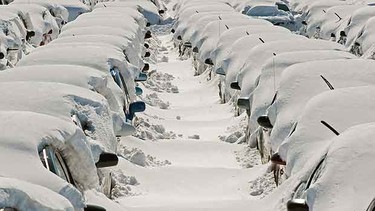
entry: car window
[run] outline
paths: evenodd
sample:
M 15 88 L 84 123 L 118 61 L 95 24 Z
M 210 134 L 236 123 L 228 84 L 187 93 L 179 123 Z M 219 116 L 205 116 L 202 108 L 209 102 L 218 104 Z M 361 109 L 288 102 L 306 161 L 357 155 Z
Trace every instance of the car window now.
M 292 127 L 292 129 L 288 136 L 289 137 L 295 132 L 298 124 L 298 122 L 295 122 Z
M 46 168 L 61 178 L 70 183 L 73 184 L 73 181 L 70 175 L 69 170 L 61 154 L 56 150 L 49 146 L 46 146 L 39 154 L 40 158 L 45 168 Z
M 325 156 L 318 164 L 317 166 L 311 175 L 307 183 L 306 188 L 306 189 L 310 188 L 311 185 L 315 183 L 322 174 L 324 167 L 325 161 L 324 163 L 325 159 Z

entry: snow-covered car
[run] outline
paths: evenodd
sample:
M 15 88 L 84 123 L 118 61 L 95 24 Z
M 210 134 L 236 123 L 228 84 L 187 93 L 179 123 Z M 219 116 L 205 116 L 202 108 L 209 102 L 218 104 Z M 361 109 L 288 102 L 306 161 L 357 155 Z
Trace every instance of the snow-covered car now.
M 10 67 L 14 66 L 22 56 L 26 44 L 25 42 L 27 33 L 26 29 L 23 25 L 22 21 L 20 17 L 17 13 L 7 12 L 6 7 L 8 6 L 0 6 L 0 70 Z
M 221 63 L 226 56 L 228 56 L 229 51 L 234 43 L 239 39 L 246 36 L 256 36 L 262 33 L 270 32 L 277 34 L 277 33 L 281 33 L 290 34 L 291 32 L 285 28 L 272 26 L 267 24 L 268 25 L 261 25 L 247 26 L 232 28 L 222 33 L 218 40 L 217 45 L 213 51 L 211 52 L 209 57 L 214 65 L 214 69 L 218 69 L 218 64 L 222 64 Z
M 307 168 L 310 173 L 310 177 L 299 184 L 293 196 L 293 200 L 288 203 L 289 208 L 295 206 L 296 199 L 299 205 L 305 205 L 303 210 L 309 210 L 308 207 L 313 207 L 317 209 L 327 206 L 328 201 L 336 205 L 329 209 L 336 210 L 351 210 L 361 208 L 358 210 L 365 210 L 369 203 L 373 198 L 372 191 L 368 188 L 372 180 L 371 176 L 374 171 L 371 164 L 372 160 L 369 156 L 374 156 L 371 138 L 373 124 L 374 126 L 375 115 L 368 115 L 373 109 L 375 105 L 374 96 L 374 86 L 358 87 L 348 88 L 325 92 L 311 99 L 308 104 L 296 130 L 288 139 L 282 147 L 288 147 L 288 151 L 287 172 L 292 174 L 303 171 Z M 357 201 L 344 205 L 343 204 L 347 198 L 343 197 L 354 192 L 359 196 Z M 337 184 L 341 184 L 339 194 L 335 193 Z M 361 129 L 360 124 L 368 124 Z M 344 132 L 349 128 L 350 133 Z M 343 114 L 347 118 L 342 118 Z
M 326 10 L 326 12 L 321 21 L 321 24 L 315 27 L 319 27 L 319 34 L 316 34 L 316 37 L 321 39 L 330 40 L 336 42 L 338 42 L 340 37 L 340 33 L 346 25 L 351 15 L 354 11 L 363 7 L 365 7 L 365 5 L 341 5 L 337 6 L 333 6 Z
M 238 1 L 232 5 L 235 9 L 237 12 L 241 12 L 242 14 L 246 14 L 247 11 L 254 6 L 258 5 L 259 4 L 275 4 L 276 1 L 274 0 L 246 0 L 244 1 Z
M 304 108 L 308 100 L 320 93 L 334 89 L 349 87 L 370 85 L 375 83 L 375 76 L 373 69 L 375 66 L 375 62 L 371 60 L 355 59 L 315 61 L 298 64 L 291 66 L 285 70 L 283 72 L 275 101 L 267 110 L 267 115 L 270 121 L 273 126 L 270 138 L 272 150 L 277 151 L 281 143 L 287 138 L 290 133 L 297 125 L 298 120 L 304 111 Z M 286 158 L 286 153 L 278 151 L 284 160 Z
M 63 32 L 68 31 L 71 29 L 91 27 L 95 26 L 96 27 L 101 26 L 115 28 L 123 29 L 128 33 L 123 35 L 126 35 L 133 44 L 135 46 L 142 46 L 144 41 L 145 35 L 145 30 L 139 26 L 137 22 L 133 18 L 129 16 L 122 16 L 122 18 L 116 17 L 111 16 L 104 18 L 100 16 L 96 17 L 91 14 L 85 16 L 81 16 L 76 20 L 65 25 L 62 30 Z
M 140 73 L 139 69 L 132 65 L 126 62 L 125 56 L 121 50 L 110 47 L 104 46 L 81 45 L 81 46 L 72 45 L 62 46 L 58 45 L 56 46 L 49 46 L 38 48 L 22 60 L 19 62 L 19 66 L 42 65 L 54 65 L 59 64 L 63 65 L 66 64 L 90 67 L 105 73 L 111 76 L 118 86 L 122 89 L 123 93 L 119 98 L 118 103 L 125 113 L 127 119 L 132 120 L 135 112 L 142 110 L 141 107 L 145 109 L 143 101 L 131 105 L 131 103 L 135 101 L 135 80 L 139 77 Z
M 297 51 L 316 50 L 344 50 L 343 46 L 339 44 L 327 41 L 319 40 L 301 39 L 303 40 L 298 40 L 276 41 L 261 44 L 257 46 L 250 50 L 248 57 L 245 64 L 241 69 L 237 76 L 237 81 L 240 88 L 240 98 L 243 98 L 243 100 L 249 100 L 251 105 L 252 98 L 251 94 L 257 85 L 259 77 L 261 73 L 261 67 L 265 61 L 280 53 L 287 52 Z
M 269 22 L 263 20 L 253 19 L 232 19 L 228 20 L 220 20 L 214 21 L 209 23 L 202 32 L 198 42 L 194 43 L 192 46 L 198 48 L 198 59 L 202 62 L 208 64 L 213 65 L 212 58 L 210 58 L 210 54 L 215 50 L 217 46 L 221 36 L 223 34 L 228 30 L 238 27 L 248 26 L 249 28 L 259 26 L 272 26 Z M 246 34 L 243 35 L 246 36 Z
M 133 8 L 125 7 L 96 7 L 91 13 L 96 16 L 99 15 L 109 15 L 110 13 L 115 14 L 119 14 L 123 15 L 126 14 L 126 16 L 130 16 L 135 19 L 138 24 L 142 27 L 146 27 L 148 22 L 146 18 L 137 10 Z
M 252 7 L 246 12 L 246 15 L 255 18 L 266 20 L 277 26 L 281 26 L 285 27 L 289 29 L 294 29 L 295 21 L 293 16 L 291 12 L 290 11 L 286 11 L 281 9 L 276 5 L 259 4 Z
M 100 35 L 78 35 L 69 37 L 65 36 L 55 40 L 50 43 L 50 46 L 55 45 L 60 45 L 64 46 L 69 45 L 81 45 L 104 46 L 111 46 L 114 48 L 118 48 L 122 50 L 126 59 L 126 61 L 130 63 L 138 68 L 142 70 L 144 68 L 145 64 L 143 60 L 140 52 L 136 52 L 136 50 L 132 43 L 128 40 L 120 36 L 104 35 L 98 34 Z M 145 56 L 146 52 L 145 54 L 142 56 Z
M 0 72 L 0 82 L 23 81 L 48 82 L 52 82 L 72 85 L 81 87 L 98 93 L 105 97 L 108 102 L 110 110 L 112 111 L 112 115 L 114 131 L 116 136 L 127 136 L 132 134 L 135 132 L 135 128 L 130 123 L 126 122 L 124 117 L 121 112 L 123 108 L 120 108 L 117 102 L 117 96 L 123 95 L 123 92 L 117 84 L 112 79 L 109 75 L 92 68 L 82 66 L 64 65 L 36 65 L 34 66 L 21 66 L 13 68 L 11 70 Z
M 281 40 L 306 40 L 305 37 L 283 32 L 280 33 L 268 32 L 263 33 L 253 34 L 253 36 L 249 36 L 243 37 L 234 42 L 227 56 L 223 58 L 221 62 L 217 64 L 216 73 L 221 75 L 225 75 L 225 77 L 221 83 L 220 87 L 221 93 L 221 98 L 226 102 L 234 96 L 236 91 L 241 87 L 236 87 L 232 86 L 232 82 L 235 81 L 238 73 L 243 66 L 247 60 L 249 54 L 254 47 L 265 42 L 271 42 Z M 233 101 L 237 101 L 237 99 L 233 99 Z
M 216 3 L 218 4 L 202 5 L 203 4 L 187 7 L 183 10 L 178 13 L 178 18 L 174 24 L 172 28 L 172 29 L 176 30 L 182 22 L 186 21 L 193 15 L 197 13 L 208 13 L 215 12 L 219 11 L 223 13 L 230 12 L 231 12 L 235 13 L 232 7 L 226 4 L 222 4 Z
M 161 18 L 159 13 L 159 9 L 151 1 L 145 0 L 127 0 L 123 1 L 119 0 L 118 1 L 108 2 L 103 2 L 96 4 L 94 8 L 113 7 L 125 7 L 137 9 L 140 13 L 142 13 L 149 23 L 153 25 L 156 24 L 160 23 L 162 19 Z
M 199 13 L 195 14 L 185 22 L 180 24 L 178 28 L 176 30 L 174 34 L 174 39 L 178 41 L 179 39 L 184 44 L 190 43 L 190 46 L 191 44 L 197 42 L 194 40 L 196 40 L 201 36 L 199 36 L 203 31 L 204 29 L 210 22 L 219 20 L 242 19 L 248 19 L 248 17 L 236 13 L 230 12 L 219 13 L 215 12 L 211 12 L 209 13 L 203 13 L 205 14 Z
M 15 0 L 11 3 L 14 4 L 36 4 L 51 8 L 51 5 L 60 6 L 64 7 L 67 11 L 67 16 L 63 19 L 68 22 L 75 20 L 79 15 L 91 11 L 90 7 L 77 0 L 54 0 L 53 2 L 46 0 Z M 50 10 L 53 14 L 57 14 L 52 11 L 56 11 L 54 10 Z
M 52 16 L 49 10 L 45 7 L 40 5 L 32 4 L 11 4 L 6 6 L 8 11 L 16 12 L 17 13 L 21 12 L 24 14 L 23 21 L 25 28 L 29 31 L 33 31 L 32 36 L 28 36 L 26 41 L 35 47 L 44 45 L 49 43 L 49 42 L 57 37 L 60 31 L 59 25 L 56 21 L 56 18 Z
M 42 211 L 47 210 L 61 210 L 73 211 L 74 209 L 73 205 L 64 197 L 53 191 L 47 188 L 34 184 L 24 181 L 12 178 L 0 177 L 0 192 L 5 193 L 9 193 L 4 195 L 0 199 L 0 210 L 5 211 L 30 210 L 38 210 Z
M 373 59 L 375 55 L 374 56 L 375 50 L 374 40 L 375 26 L 375 18 L 373 17 L 369 19 L 360 31 L 357 36 L 353 41 L 353 43 L 350 47 L 350 51 L 356 55 L 359 56 L 363 56 L 363 58 Z
M 313 50 L 315 51 L 310 51 L 288 52 L 279 54 L 269 59 L 263 64 L 258 86 L 255 89 L 252 94 L 253 98 L 248 126 L 248 130 L 247 135 L 252 134 L 250 145 L 259 149 L 263 164 L 269 161 L 270 151 L 269 138 L 271 130 L 270 128 L 260 127 L 257 121 L 261 116 L 266 115 L 267 109 L 275 102 L 277 95 L 277 90 L 284 70 L 290 66 L 297 64 L 311 61 L 341 59 L 354 59 L 356 57 L 348 52 L 331 50 Z M 240 104 L 241 108 L 248 109 L 246 104 Z
M 24 181 L 44 187 L 66 198 L 76 210 L 83 209 L 86 205 L 82 192 L 86 190 L 93 189 L 98 187 L 98 178 L 94 161 L 84 133 L 75 125 L 51 116 L 31 112 L 11 111 L 0 111 L 1 121 L 0 134 L 0 148 L 1 176 Z M 69 204 L 62 200 L 57 198 L 55 194 L 45 196 L 41 195 L 33 198 L 34 203 L 43 196 L 45 201 L 47 199 L 56 199 L 48 204 L 54 203 L 56 207 L 62 206 L 69 209 Z M 27 206 L 27 197 L 24 197 L 18 206 Z

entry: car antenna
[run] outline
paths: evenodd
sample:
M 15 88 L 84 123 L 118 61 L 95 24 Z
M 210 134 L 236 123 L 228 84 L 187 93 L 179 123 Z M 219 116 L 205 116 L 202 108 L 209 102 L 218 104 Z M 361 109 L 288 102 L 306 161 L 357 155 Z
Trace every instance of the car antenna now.
M 319 76 L 324 80 L 324 81 L 330 89 L 330 90 L 334 90 L 334 88 L 330 82 L 322 75 Z
M 263 43 L 265 43 L 265 41 L 261 38 L 259 36 L 259 40 Z
M 323 9 L 322 11 L 325 13 L 327 12 Z
M 218 16 L 219 20 L 221 20 L 223 19 L 219 16 L 221 15 Z
M 225 24 L 225 26 L 227 29 L 228 31 L 229 27 L 229 26 Z
M 246 34 L 249 35 L 250 35 L 250 33 L 246 31 Z
M 339 18 L 338 22 L 342 20 L 342 18 L 335 12 L 334 14 Z
M 337 136 L 341 135 L 340 134 L 340 133 L 336 131 L 333 127 L 326 122 L 325 121 L 321 121 L 321 123 L 329 129 Z
M 194 12 L 199 13 L 197 10 Z

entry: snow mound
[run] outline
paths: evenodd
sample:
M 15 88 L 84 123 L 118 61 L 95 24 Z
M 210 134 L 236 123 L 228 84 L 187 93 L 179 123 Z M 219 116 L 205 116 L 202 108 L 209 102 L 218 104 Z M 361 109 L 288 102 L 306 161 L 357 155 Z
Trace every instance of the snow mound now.
M 242 143 L 244 140 L 245 136 L 245 132 L 244 128 L 248 127 L 247 126 L 247 124 L 246 117 L 241 117 L 241 118 L 238 124 L 233 125 L 227 128 L 226 131 L 226 132 L 230 134 L 226 136 L 224 135 L 220 135 L 219 138 L 222 141 L 230 143 Z
M 260 199 L 265 197 L 271 193 L 276 187 L 275 183 L 273 179 L 273 172 L 268 172 L 252 181 L 249 182 L 250 186 L 250 195 L 254 197 L 260 198 Z
M 140 184 L 134 176 L 128 176 L 124 174 L 121 170 L 117 170 L 112 172 L 113 183 L 112 196 L 113 199 L 116 199 L 120 197 L 127 197 L 140 195 L 140 193 L 133 192 L 133 188 L 138 185 Z
M 141 149 L 137 148 L 131 148 L 124 146 L 122 146 L 118 153 L 125 159 L 129 161 L 134 164 L 144 167 L 160 167 L 164 166 L 171 165 L 171 162 L 167 160 L 161 161 L 159 160 L 155 157 L 150 155 L 146 155 Z
M 146 88 L 156 92 L 163 93 L 163 92 L 172 93 L 179 93 L 179 91 L 178 87 L 172 84 L 171 81 L 175 79 L 175 77 L 167 73 L 162 73 L 154 71 L 155 72 L 150 72 L 148 80 L 143 83 L 143 84 Z
M 187 137 L 190 139 L 194 139 L 199 140 L 200 138 L 200 136 L 196 134 L 195 135 L 189 136 Z
M 155 124 L 150 124 L 149 119 L 145 119 L 141 117 L 137 117 L 135 124 L 137 128 L 137 132 L 134 136 L 140 139 L 145 140 L 150 140 L 154 141 L 162 139 L 174 139 L 176 138 L 176 134 L 174 132 L 170 131 L 166 131 L 165 127 L 163 125 Z
M 142 100 L 147 104 L 151 106 L 158 107 L 161 109 L 168 109 L 170 105 L 170 103 L 169 102 L 165 102 L 160 99 L 157 93 L 153 92 L 155 93 L 149 94 L 148 94 L 144 97 L 142 97 Z
M 261 159 L 258 150 L 253 148 L 245 147 L 244 149 L 237 151 L 234 152 L 235 156 L 236 154 L 236 159 L 240 166 L 244 168 L 251 168 L 253 167 L 261 164 Z

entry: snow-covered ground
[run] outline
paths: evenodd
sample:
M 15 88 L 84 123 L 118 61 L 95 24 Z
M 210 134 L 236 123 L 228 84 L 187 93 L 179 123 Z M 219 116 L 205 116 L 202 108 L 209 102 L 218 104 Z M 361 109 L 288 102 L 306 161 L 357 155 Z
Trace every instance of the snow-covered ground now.
M 231 104 L 221 104 L 218 94 L 218 79 L 207 81 L 208 73 L 195 77 L 191 59 L 179 60 L 177 49 L 173 48 L 172 35 L 159 35 L 160 42 L 157 69 L 145 84 L 140 85 L 144 92 L 142 99 L 148 104 L 147 110 L 142 114 L 138 116 L 140 122 L 137 135 L 131 138 L 127 137 L 121 139 L 118 153 L 121 157 L 118 167 L 118 175 L 114 178 L 119 187 L 121 193 L 115 200 L 130 210 L 227 210 L 231 208 L 238 210 L 248 210 L 254 200 L 266 196 L 274 187 L 273 178 L 267 171 L 268 165 L 261 165 L 257 150 L 249 149 L 244 144 L 228 143 L 238 141 L 244 133 L 244 115 L 235 118 Z M 159 86 L 151 85 L 154 81 Z M 168 107 L 160 106 L 167 103 Z

